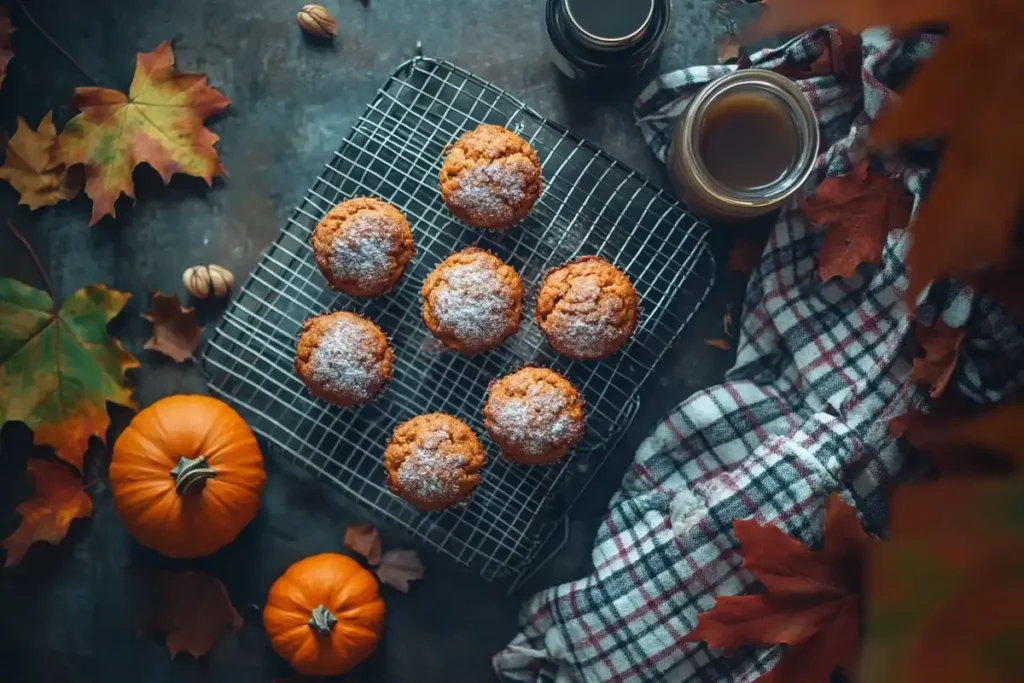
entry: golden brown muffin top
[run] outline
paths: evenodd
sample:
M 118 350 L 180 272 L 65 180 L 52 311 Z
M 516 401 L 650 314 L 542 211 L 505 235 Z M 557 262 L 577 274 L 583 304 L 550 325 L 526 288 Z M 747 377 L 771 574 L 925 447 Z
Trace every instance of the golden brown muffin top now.
M 527 211 L 539 196 L 542 185 L 539 159 L 534 149 L 522 138 L 500 126 L 483 124 L 461 136 L 451 148 L 443 164 L 440 175 L 442 193 L 448 206 L 457 216 L 478 227 L 493 228 L 507 227 L 524 216 L 524 207 Z
M 466 354 L 471 354 L 497 346 L 518 329 L 522 311 L 522 284 L 515 270 L 490 253 L 477 248 L 470 247 L 450 256 L 429 275 L 422 288 L 424 322 L 445 345 Z
M 311 240 L 318 265 L 332 286 L 354 296 L 374 296 L 386 292 L 400 276 L 413 255 L 413 238 L 408 221 L 402 213 L 389 204 L 373 198 L 360 197 L 348 200 L 332 208 L 314 229 Z
M 491 384 L 484 410 L 485 420 L 489 432 L 505 453 L 513 459 L 528 460 L 557 459 L 577 442 L 584 430 L 584 408 L 578 393 L 570 381 L 555 371 L 545 368 L 526 367 Z
M 630 281 L 623 273 L 606 261 L 596 256 L 585 256 L 549 272 L 544 279 L 535 307 L 535 318 L 551 344 L 559 352 L 574 358 L 585 359 L 603 358 L 617 350 L 631 335 L 637 324 L 638 297 Z
M 393 356 L 383 332 L 371 321 L 349 312 L 337 312 L 306 320 L 297 347 L 295 364 L 296 370 L 314 395 L 341 405 L 354 405 L 364 403 L 372 399 L 391 376 Z
M 415 417 L 396 428 L 385 451 L 385 466 L 392 489 L 408 501 L 424 509 L 441 509 L 464 499 L 478 483 L 485 458 L 484 452 L 475 434 L 466 424 L 447 414 L 433 413 Z

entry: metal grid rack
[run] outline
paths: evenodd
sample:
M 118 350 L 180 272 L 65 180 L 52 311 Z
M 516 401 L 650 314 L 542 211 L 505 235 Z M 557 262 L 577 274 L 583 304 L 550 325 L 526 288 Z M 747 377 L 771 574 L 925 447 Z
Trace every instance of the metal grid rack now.
M 639 406 L 639 391 L 708 293 L 715 267 L 704 240 L 706 229 L 672 199 L 636 173 L 492 85 L 449 63 L 420 57 L 401 65 L 376 95 L 239 292 L 201 351 L 201 363 L 212 390 L 234 404 L 258 435 L 377 514 L 397 523 L 430 545 L 479 571 L 487 579 L 521 575 L 634 417 Z M 599 254 L 628 273 L 643 303 L 641 322 L 632 341 L 616 355 L 602 362 L 572 362 L 553 353 L 527 315 L 517 334 L 496 350 L 468 359 L 439 347 L 420 320 L 419 288 L 428 273 L 451 253 L 472 244 L 491 251 L 518 270 L 526 290 L 528 312 L 544 271 L 582 254 Z M 452 218 L 439 196 L 437 180 L 444 147 L 477 123 L 497 123 L 517 132 L 534 146 L 543 162 L 544 191 L 528 219 L 503 233 L 486 233 L 463 226 Z M 530 467 L 507 464 L 486 436 L 480 414 L 489 382 L 527 363 L 555 368 L 574 382 L 587 404 L 587 429 L 581 444 L 557 466 Z M 414 230 L 416 255 L 392 294 L 366 302 L 330 291 L 315 265 L 309 242 L 311 230 L 328 209 L 344 199 L 364 195 L 380 197 L 405 212 Z M 471 425 L 489 451 L 484 477 L 468 504 L 440 513 L 422 513 L 395 496 L 386 487 L 381 455 L 394 426 L 420 413 L 449 412 Z M 389 336 L 395 357 L 392 383 L 373 403 L 358 409 L 342 409 L 312 398 L 293 371 L 295 343 L 305 318 L 340 309 L 355 311 L 376 322 Z

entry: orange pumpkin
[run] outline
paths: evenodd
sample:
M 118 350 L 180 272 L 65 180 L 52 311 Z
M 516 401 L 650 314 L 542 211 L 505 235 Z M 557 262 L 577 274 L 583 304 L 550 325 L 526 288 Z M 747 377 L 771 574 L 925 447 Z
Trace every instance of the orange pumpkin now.
M 169 557 L 188 558 L 209 555 L 233 540 L 257 513 L 266 477 L 261 454 L 253 433 L 239 415 L 223 402 L 206 396 L 180 395 L 162 399 L 138 413 L 115 443 L 109 476 L 114 505 L 130 534 L 141 543 Z
M 300 674 L 314 676 L 330 676 L 346 673 L 370 656 L 377 646 L 381 636 L 385 609 L 375 577 L 351 558 L 337 554 L 321 554 L 304 559 L 290 566 L 271 587 L 263 613 L 264 626 L 274 650 Z

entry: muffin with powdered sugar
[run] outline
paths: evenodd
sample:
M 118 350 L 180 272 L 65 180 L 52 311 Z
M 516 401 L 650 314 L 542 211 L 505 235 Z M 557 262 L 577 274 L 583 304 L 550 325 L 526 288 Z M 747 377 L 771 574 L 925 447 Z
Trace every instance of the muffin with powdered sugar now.
M 639 301 L 636 291 L 626 275 L 607 261 L 595 256 L 584 256 L 548 272 L 539 291 L 534 312 L 534 318 L 550 345 L 561 354 L 576 360 L 596 360 L 605 358 L 615 353 L 628 341 L 637 326 Z
M 524 464 L 545 464 L 557 462 L 569 452 L 582 436 L 584 429 L 584 411 L 582 401 L 572 382 L 553 370 L 537 367 L 526 367 L 492 383 L 483 411 L 486 429 L 507 460 Z
M 358 315 L 346 312 L 335 312 L 305 321 L 297 346 L 295 364 L 296 372 L 314 396 L 341 406 L 356 406 L 371 401 L 391 378 L 393 355 L 383 331 L 372 322 Z
M 434 511 L 446 509 L 466 500 L 480 481 L 480 473 L 485 461 L 485 454 L 475 434 L 466 424 L 448 414 L 435 413 L 418 416 L 399 425 L 394 431 L 385 451 L 384 462 L 389 488 L 397 495 L 421 510 Z
M 426 326 L 446 347 L 468 356 L 497 347 L 516 331 L 521 319 L 523 294 L 521 281 L 515 270 L 490 253 L 480 249 L 471 247 L 451 255 L 428 276 L 421 290 L 423 303 L 422 317 Z
M 316 226 L 311 237 L 311 244 L 318 267 L 332 288 L 355 297 L 366 298 L 378 296 L 388 292 L 400 278 L 414 253 L 413 236 L 408 221 L 398 209 L 378 199 L 360 197 L 345 201 L 332 208 Z
M 521 221 L 530 211 L 541 193 L 542 185 L 540 161 L 534 149 L 522 138 L 500 126 L 484 124 L 464 134 L 450 147 L 439 175 L 441 194 L 450 211 L 458 218 L 473 227 L 489 229 L 505 229 Z

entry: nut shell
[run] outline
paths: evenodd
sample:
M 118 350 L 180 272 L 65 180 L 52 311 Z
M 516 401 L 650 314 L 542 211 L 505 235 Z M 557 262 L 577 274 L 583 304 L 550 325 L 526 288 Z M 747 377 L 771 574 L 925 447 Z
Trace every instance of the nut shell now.
M 188 268 L 183 272 L 182 281 L 187 291 L 195 298 L 204 299 L 212 296 L 218 298 L 226 297 L 235 284 L 234 275 L 224 267 L 214 264 L 208 265 L 199 265 Z
M 327 9 L 320 5 L 308 4 L 303 6 L 297 14 L 297 22 L 300 28 L 309 35 L 321 38 L 332 38 L 337 35 L 337 25 L 334 18 Z

